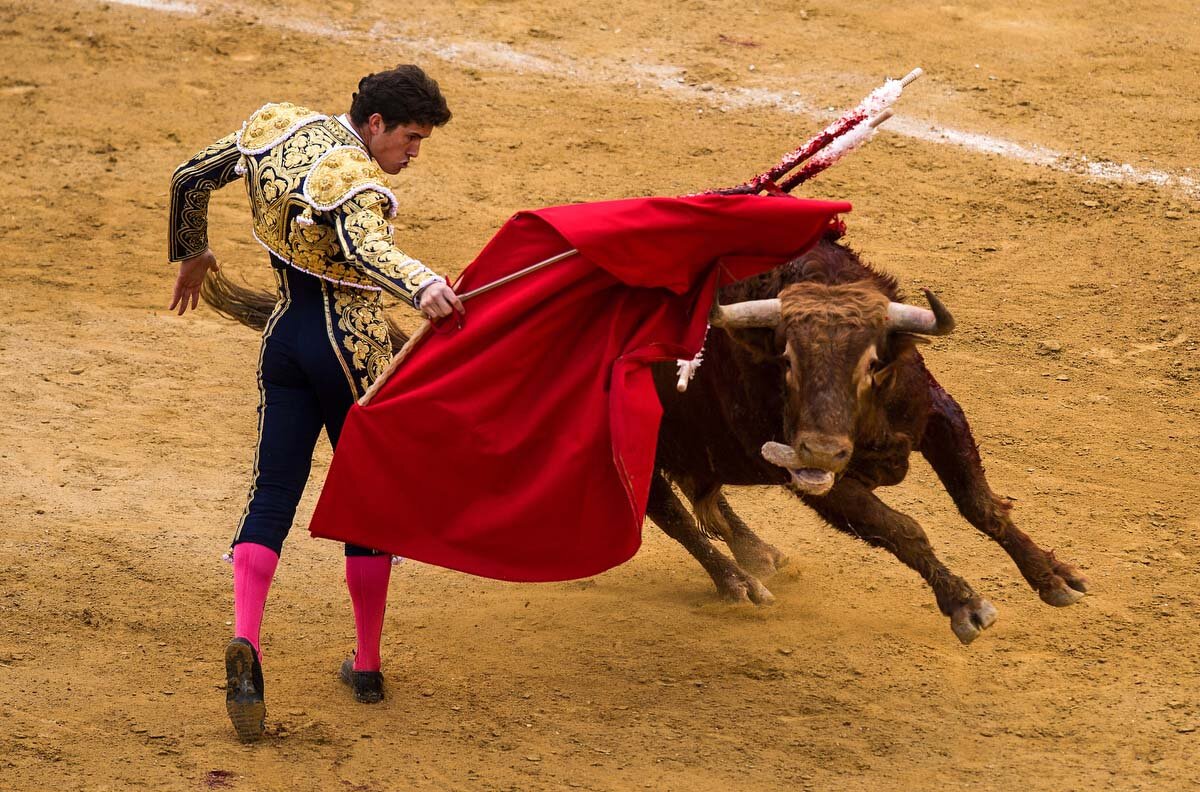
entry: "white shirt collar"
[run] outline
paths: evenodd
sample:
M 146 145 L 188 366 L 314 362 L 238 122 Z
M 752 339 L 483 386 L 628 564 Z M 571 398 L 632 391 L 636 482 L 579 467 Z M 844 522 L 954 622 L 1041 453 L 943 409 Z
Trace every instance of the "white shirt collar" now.
M 366 147 L 366 143 L 350 121 L 347 114 L 343 113 L 343 114 L 336 116 L 336 120 L 340 123 L 358 139 L 365 149 Z

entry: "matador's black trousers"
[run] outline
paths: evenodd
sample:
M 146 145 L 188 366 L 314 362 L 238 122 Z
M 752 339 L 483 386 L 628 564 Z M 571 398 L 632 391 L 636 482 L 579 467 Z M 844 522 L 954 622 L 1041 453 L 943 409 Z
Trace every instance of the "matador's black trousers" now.
M 336 315 L 331 305 L 336 290 L 318 278 L 274 261 L 281 296 L 264 330 L 258 373 L 260 393 L 258 439 L 251 491 L 233 543 L 251 542 L 271 548 L 278 554 L 289 531 L 310 473 L 312 455 L 323 428 L 335 449 L 345 417 L 357 397 L 353 383 L 362 381 L 363 374 L 339 350 L 344 333 L 330 317 Z M 346 556 L 375 555 L 376 551 L 347 544 Z

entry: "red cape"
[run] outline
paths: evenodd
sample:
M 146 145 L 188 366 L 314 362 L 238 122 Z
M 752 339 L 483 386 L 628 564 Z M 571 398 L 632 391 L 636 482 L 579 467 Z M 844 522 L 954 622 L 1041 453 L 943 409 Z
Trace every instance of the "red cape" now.
M 350 409 L 310 529 L 313 535 L 340 540 L 487 577 L 518 581 L 551 581 L 591 576 L 628 560 L 639 548 L 661 413 L 648 363 L 694 357 L 703 344 L 708 310 L 718 285 L 771 269 L 814 245 L 837 213 L 851 210 L 847 203 L 742 195 L 636 199 L 556 207 L 518 214 L 502 227 L 454 286 L 460 294 L 574 247 L 580 253 L 469 301 L 463 328 L 424 337 L 368 406 Z

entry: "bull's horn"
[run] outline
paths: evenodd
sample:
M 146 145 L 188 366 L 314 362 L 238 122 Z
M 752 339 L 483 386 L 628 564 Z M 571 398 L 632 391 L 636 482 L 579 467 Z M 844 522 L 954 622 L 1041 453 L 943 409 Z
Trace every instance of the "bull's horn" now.
M 922 289 L 932 310 L 897 302 L 890 302 L 888 310 L 888 316 L 891 331 L 904 332 L 938 336 L 949 334 L 954 329 L 955 321 L 949 311 L 930 289 Z
M 779 298 L 761 300 L 747 301 L 725 305 L 714 304 L 709 320 L 710 325 L 725 328 L 775 327 L 781 319 L 781 306 Z

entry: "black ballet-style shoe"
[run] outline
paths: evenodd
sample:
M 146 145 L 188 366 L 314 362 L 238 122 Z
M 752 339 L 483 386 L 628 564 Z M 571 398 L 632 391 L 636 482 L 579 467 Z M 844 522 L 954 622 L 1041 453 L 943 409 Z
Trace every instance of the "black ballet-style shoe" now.
M 227 712 L 240 740 L 247 742 L 257 741 L 263 736 L 265 715 L 264 688 L 262 669 L 258 655 L 251 643 L 246 638 L 234 638 L 227 646 L 225 656 L 227 676 L 226 699 Z
M 378 671 L 354 671 L 354 656 L 353 654 L 341 664 L 339 676 L 343 682 L 350 686 L 357 701 L 370 704 L 377 703 L 383 700 L 384 696 L 383 674 Z

